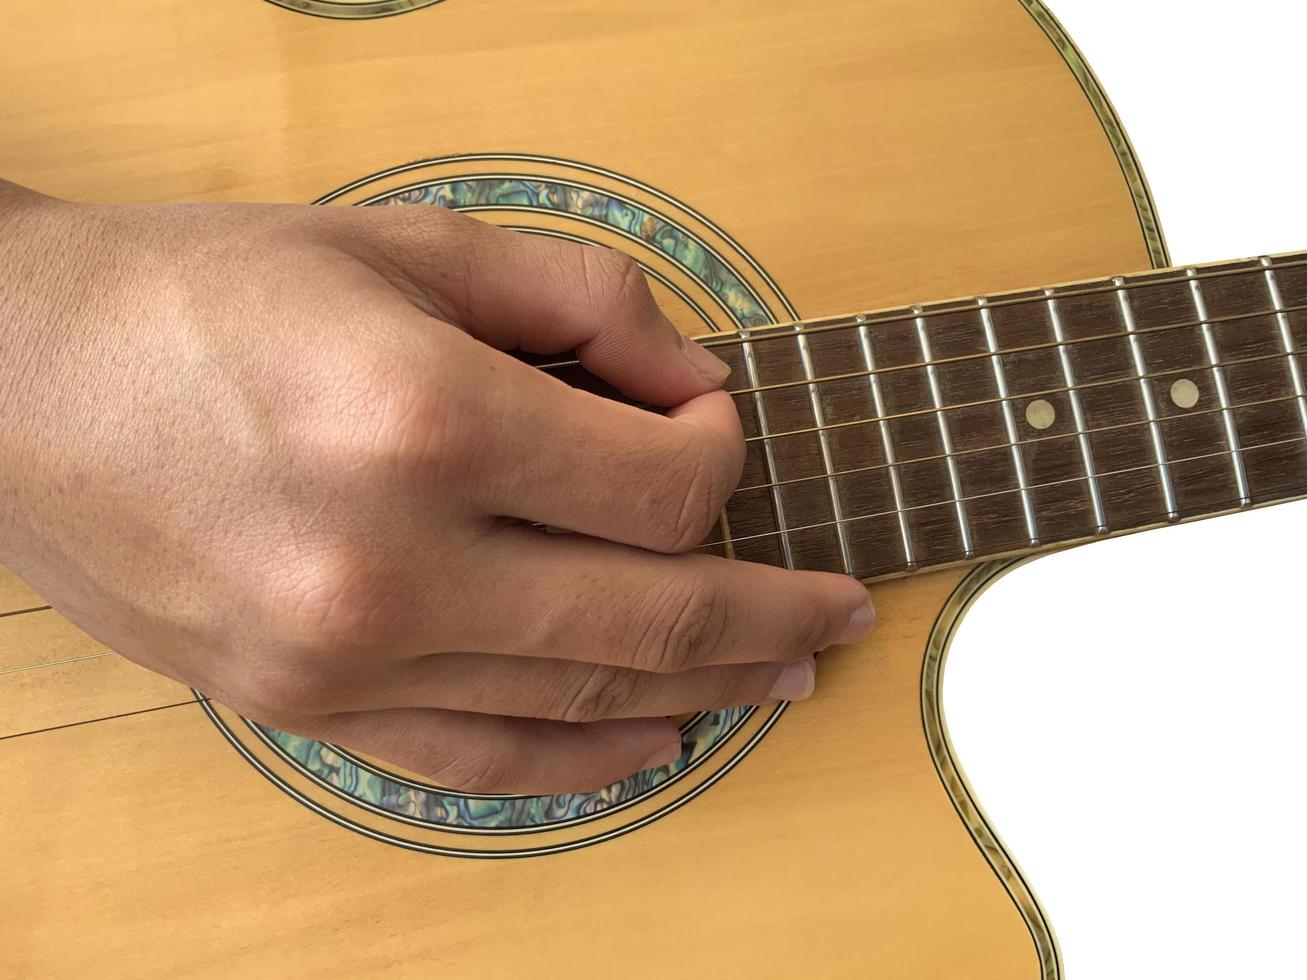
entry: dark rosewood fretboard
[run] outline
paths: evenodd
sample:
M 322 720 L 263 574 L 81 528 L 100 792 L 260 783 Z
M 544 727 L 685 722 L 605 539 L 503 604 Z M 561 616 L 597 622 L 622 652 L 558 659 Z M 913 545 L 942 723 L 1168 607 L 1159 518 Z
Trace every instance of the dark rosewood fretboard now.
M 710 337 L 702 340 L 733 367 L 728 387 L 734 394 L 750 446 L 743 478 L 706 550 L 748 560 L 871 578 L 1133 530 L 1307 495 L 1307 254 L 1156 273 Z
M 700 338 L 733 369 L 726 388 L 734 395 L 749 446 L 744 474 L 704 551 L 768 564 L 841 572 L 867 579 L 1032 550 L 1307 496 L 1307 253 L 1094 281 Z

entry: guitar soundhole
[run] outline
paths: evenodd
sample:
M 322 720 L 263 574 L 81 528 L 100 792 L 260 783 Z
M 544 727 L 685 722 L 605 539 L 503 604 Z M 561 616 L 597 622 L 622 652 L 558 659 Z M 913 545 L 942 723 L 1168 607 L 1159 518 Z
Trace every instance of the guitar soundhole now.
M 266 0 L 273 4 L 291 11 L 327 18 L 348 20 L 373 19 L 392 16 L 435 5 L 444 0 Z
M 625 834 L 689 802 L 732 769 L 780 717 L 784 706 L 764 709 L 745 707 L 701 713 L 682 720 L 683 752 L 671 765 L 638 773 L 598 791 L 552 796 L 496 796 L 455 792 L 330 745 L 250 722 L 216 706 L 205 706 L 230 743 L 275 784 L 325 817 L 378 840 L 432 853 L 492 857 L 524 856 L 573 849 Z M 621 248 L 640 262 L 663 308 L 685 332 L 698 333 L 763 325 L 799 317 L 769 275 L 724 231 L 688 206 L 646 184 L 599 167 L 527 154 L 468 154 L 408 164 L 353 182 L 315 202 L 376 206 L 435 205 L 468 212 L 523 232 Z M 524 845 L 517 836 L 540 835 Z

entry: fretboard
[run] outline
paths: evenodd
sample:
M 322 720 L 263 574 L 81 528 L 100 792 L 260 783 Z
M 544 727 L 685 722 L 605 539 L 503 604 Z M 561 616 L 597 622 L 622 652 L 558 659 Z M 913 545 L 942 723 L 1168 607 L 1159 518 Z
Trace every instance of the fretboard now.
M 749 450 L 743 478 L 703 551 L 776 565 L 843 572 L 865 579 L 1044 548 L 1307 496 L 1307 253 L 1159 272 L 717 335 L 701 340 L 733 368 L 728 383 L 744 425 Z

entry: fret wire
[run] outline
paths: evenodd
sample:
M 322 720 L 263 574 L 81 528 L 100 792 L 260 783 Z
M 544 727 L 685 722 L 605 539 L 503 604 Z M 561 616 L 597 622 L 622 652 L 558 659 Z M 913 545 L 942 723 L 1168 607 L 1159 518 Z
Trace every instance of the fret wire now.
M 828 478 L 828 490 L 836 526 L 837 537 L 842 563 L 846 574 L 852 574 L 852 560 L 849 542 L 842 520 L 843 515 L 838 488 L 833 475 L 834 467 L 832 459 L 828 433 L 824 426 L 824 414 L 817 385 L 812 383 L 808 387 L 809 400 L 814 421 L 819 430 L 817 434 L 823 465 Z M 815 379 L 815 372 L 807 339 L 797 330 L 795 336 L 804 375 L 810 379 Z
M 733 494 L 769 489 L 774 485 L 781 486 L 817 480 L 827 480 L 825 473 L 782 480 L 776 484 L 766 483 L 738 487 Z M 1296 401 L 1296 394 L 1231 404 L 1231 408 L 1235 410 Z M 1148 425 L 1149 419 L 1085 428 L 1083 434 L 1088 435 L 1110 431 L 1116 431 Z M 1074 432 L 1032 437 L 1020 440 L 1020 445 L 1027 446 L 1064 439 L 1079 438 L 1083 433 Z M 971 449 L 955 449 L 953 454 L 955 458 L 987 452 L 1000 451 L 1007 447 L 1008 443 L 999 443 Z M 835 478 L 880 470 L 888 467 L 883 463 L 834 471 Z M 895 461 L 894 466 L 899 469 L 917 463 L 945 459 L 944 454 L 936 454 Z M 1218 407 L 1189 411 L 1175 418 L 1188 418 L 1218 413 L 1223 409 Z M 1111 530 L 1104 525 L 1103 531 Z M 1097 478 L 1090 474 L 1089 479 Z
M 917 565 L 914 546 L 904 507 L 904 498 L 888 423 L 884 418 L 885 410 L 879 376 L 875 371 L 875 364 L 869 333 L 865 325 L 858 325 L 858 335 L 864 361 L 868 369 L 868 377 L 875 413 L 880 418 L 879 430 L 893 497 L 899 513 L 898 518 L 899 530 L 904 552 L 905 565 L 909 569 L 915 569 Z
M 1244 447 L 1245 452 L 1271 448 L 1284 445 L 1307 443 L 1307 437 L 1297 436 Z M 1154 469 L 1155 462 L 1103 472 L 1099 475 L 1106 477 Z M 896 510 L 888 510 L 844 518 L 846 524 L 894 515 Z M 1193 462 L 1230 454 L 1228 449 L 1176 459 L 1175 463 Z M 955 505 L 954 499 L 950 497 L 943 500 L 908 506 L 908 511 Z M 1018 492 L 1015 487 L 963 497 L 964 502 Z M 1086 477 L 1072 477 L 1059 480 L 1036 484 L 1030 489 L 1040 489 L 1084 481 Z M 786 534 L 795 533 L 827 527 L 833 522 L 826 521 L 787 529 Z M 737 542 L 776 536 L 779 532 L 762 532 L 757 534 L 736 538 Z M 721 542 L 706 542 L 692 550 L 720 546 Z M 1301 490 L 1307 493 L 1307 484 Z M 1168 521 L 1176 520 L 1168 515 Z M 966 559 L 975 555 L 964 555 Z
M 791 543 L 788 533 L 781 494 L 778 487 L 773 486 L 772 495 L 773 506 L 781 536 L 780 541 L 785 567 L 795 568 Z M 751 383 L 757 384 L 758 374 L 757 367 L 752 345 L 747 343 L 742 346 L 741 351 Z M 772 443 L 769 438 L 764 444 L 764 459 L 769 479 L 775 484 L 778 472 Z M 767 416 L 762 394 L 757 392 L 754 396 L 755 408 L 761 433 L 765 439 L 768 433 Z
M 692 338 L 706 348 L 741 346 L 746 342 L 755 344 L 785 337 L 790 333 L 770 333 L 745 340 L 745 335 L 750 333 L 750 329 L 741 329 L 725 335 L 719 333 L 700 335 Z M 802 327 L 805 336 L 828 332 L 853 329 L 856 324 L 836 323 L 812 326 L 803 321 L 784 323 L 752 328 L 754 330 L 780 330 L 795 326 Z M 1057 295 L 1062 298 L 1099 295 L 1114 291 L 1114 285 L 1076 289 L 1069 288 Z M 1020 306 L 1040 302 L 1041 296 L 1030 296 L 991 301 L 992 307 Z M 867 326 L 875 326 L 887 323 L 912 321 L 914 316 L 901 314 L 886 315 L 874 320 L 867 314 Z M 1249 266 L 1200 274 L 1203 280 L 1222 278 L 1254 271 Z M 963 305 L 935 310 L 924 314 L 927 319 L 965 310 L 970 300 L 946 300 Z M 576 358 L 537 365 L 542 370 L 579 366 L 580 361 Z M 1307 265 L 1307 258 L 1280 263 L 1277 269 L 1289 269 Z M 1184 282 L 1186 277 L 1150 280 L 1146 285 L 1163 285 Z
M 825 429 L 845 428 L 875 423 L 880 421 L 929 415 L 936 413 L 934 406 L 874 418 L 860 419 L 828 424 Z M 1260 355 L 1221 361 L 1221 365 L 1226 367 L 1271 360 L 1291 359 L 1307 356 L 1307 352 L 1295 352 L 1289 355 L 1282 353 Z M 1183 374 L 1210 370 L 1210 364 L 1201 364 L 1145 374 L 1143 379 L 1155 379 L 1177 374 Z M 1077 384 L 1075 390 L 1080 390 L 1135 382 L 1139 380 L 1137 376 L 1107 379 Z M 1058 394 L 1073 390 L 1066 387 L 1055 387 L 1010 396 L 1011 400 L 1021 400 L 1052 394 Z M 943 406 L 944 411 L 981 407 L 997 403 L 1003 399 L 988 399 L 976 401 L 952 404 Z M 818 430 L 811 428 L 803 428 L 771 433 L 764 438 L 773 441 L 792 436 L 807 434 Z M 762 441 L 764 436 L 746 437 L 746 443 Z
M 1027 483 L 1027 478 L 1012 406 L 1006 381 L 1006 376 L 1000 361 L 996 334 L 991 314 L 984 298 L 979 298 L 977 302 L 997 390 L 1000 397 L 1004 425 L 1008 438 L 1013 467 L 1016 478 L 1030 545 L 1034 547 L 1039 545 L 1039 534 L 1031 496 Z
M 809 383 L 805 378 L 795 381 L 777 382 L 759 386 L 727 390 L 727 394 L 734 396 L 752 394 L 756 391 L 776 391 L 802 386 Z M 1136 332 L 1141 336 L 1175 330 L 1201 327 L 1202 321 L 1192 320 L 1152 327 L 1137 327 Z M 1274 310 L 1259 310 L 1248 313 L 1234 314 L 1210 318 L 1210 324 L 1225 323 L 1267 316 L 1272 314 Z M 1091 343 L 1122 339 L 1120 332 L 1087 336 L 1064 342 L 1066 347 L 1074 347 Z M 929 364 L 946 365 L 988 359 L 988 352 L 933 359 Z M 1001 349 L 999 354 L 1008 355 L 1053 349 L 1057 345 L 1052 342 Z M 814 383 L 826 383 L 858 379 L 866 375 L 865 370 L 815 377 Z M 920 369 L 928 366 L 928 362 L 914 362 L 909 364 L 876 369 L 879 373 L 884 374 Z M 1286 307 L 1285 313 L 1307 311 L 1307 304 Z
M 1087 487 L 1095 522 L 1095 533 L 1103 534 L 1109 531 L 1098 479 L 1095 473 L 1095 465 L 1081 401 L 1076 386 L 1074 373 L 1065 341 L 1065 335 L 1054 289 L 1044 289 L 1051 328 L 1057 344 L 1057 351 L 1063 376 L 1067 383 L 1067 392 L 1086 476 Z
M 1204 294 L 1197 278 L 1197 270 L 1191 267 L 1185 270 L 1195 310 L 1202 323 L 1201 329 L 1204 346 L 1211 367 L 1228 445 L 1231 451 L 1231 460 L 1241 506 L 1250 506 L 1252 502 L 1242 456 L 1240 452 L 1239 440 L 1225 379 L 1211 324 Z
M 1264 270 L 1269 295 L 1274 309 L 1283 347 L 1286 353 L 1293 384 L 1297 398 L 1299 412 L 1305 434 L 1307 434 L 1307 387 L 1304 383 L 1303 372 L 1295 356 L 1296 352 L 1295 345 L 1286 309 L 1283 303 L 1271 259 L 1263 255 L 1259 261 Z
M 949 478 L 956 506 L 955 511 L 959 527 L 960 536 L 966 558 L 975 554 L 965 505 L 962 494 L 960 475 L 956 461 L 950 432 L 943 408 L 943 398 L 936 367 L 933 362 L 925 320 L 920 314 L 916 320 L 918 342 L 926 363 L 927 377 Z M 913 307 L 914 312 L 921 313 L 920 307 Z
M 1116 294 L 1126 330 L 1131 354 L 1139 381 L 1139 385 L 1149 423 L 1149 432 L 1155 453 L 1162 494 L 1168 519 L 1173 520 L 1178 518 L 1178 510 L 1166 458 L 1166 452 L 1160 426 L 1158 414 L 1134 321 L 1133 313 L 1124 286 L 1124 279 L 1117 277 L 1112 280 L 1118 287 Z
M 956 298 L 942 302 L 950 304 L 924 314 L 927 319 L 965 311 L 971 302 L 970 298 Z M 1113 293 L 1117 287 L 1110 285 L 1077 289 L 1067 288 L 1058 294 L 1060 298 L 1075 298 Z M 1200 278 L 1204 280 L 1224 278 L 1253 271 L 1250 260 L 1236 260 L 1246 263 L 1241 267 L 1201 273 Z M 1024 296 L 990 301 L 992 308 L 1023 306 L 1040 302 L 1040 296 Z M 878 319 L 868 319 L 868 326 L 875 326 L 885 323 L 908 322 L 916 318 L 914 314 L 895 311 Z M 733 334 L 699 335 L 703 340 L 715 340 L 714 344 L 704 346 L 721 347 L 737 345 Z M 803 332 L 810 334 L 850 329 L 849 324 L 835 323 L 811 327 Z M 1146 285 L 1155 286 L 1183 283 L 1187 277 L 1181 275 L 1168 278 L 1151 279 Z M 1283 270 L 1307 265 L 1307 257 L 1279 264 L 1276 268 Z M 768 334 L 754 339 L 754 343 L 781 338 L 783 334 Z M 790 324 L 775 324 L 778 329 Z M 769 326 L 757 329 L 773 329 Z

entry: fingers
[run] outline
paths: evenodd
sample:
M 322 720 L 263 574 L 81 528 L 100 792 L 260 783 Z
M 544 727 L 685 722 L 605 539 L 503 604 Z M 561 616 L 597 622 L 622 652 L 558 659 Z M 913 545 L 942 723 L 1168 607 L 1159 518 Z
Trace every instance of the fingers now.
M 474 502 L 488 514 L 541 523 L 657 551 L 685 551 L 704 541 L 738 481 L 746 452 L 739 420 L 729 395 L 715 391 L 693 398 L 664 417 L 561 385 L 520 364 L 520 375 L 512 384 L 513 397 L 501 403 L 496 452 L 484 454 Z
M 683 551 L 705 540 L 738 479 L 744 463 L 745 443 L 732 397 L 705 384 L 665 386 L 657 393 L 624 384 L 627 394 L 666 402 L 681 399 L 665 417 L 573 388 L 464 334 L 413 312 L 414 333 L 429 350 L 426 390 L 417 399 L 402 391 L 389 401 L 403 409 L 405 429 L 427 428 L 393 440 L 406 446 L 440 444 L 449 475 L 478 495 L 473 501 L 488 515 L 537 522 L 660 551 Z M 653 357 L 639 328 L 616 328 L 603 349 L 639 359 Z M 542 242 L 467 220 L 476 230 L 459 233 L 472 242 L 491 231 L 520 265 L 522 249 L 539 247 Z M 555 272 L 562 259 L 534 257 L 530 260 Z M 470 294 L 460 308 L 442 314 L 455 321 L 465 305 L 483 302 Z M 525 305 L 517 312 L 529 323 L 534 315 Z M 568 332 L 561 344 L 571 344 L 576 337 Z M 508 276 L 518 289 L 520 275 Z M 576 255 L 589 254 L 576 245 Z
M 549 354 L 575 350 L 583 366 L 635 400 L 671 407 L 722 385 L 730 370 L 709 351 L 685 341 L 659 309 L 637 263 L 618 251 L 506 230 L 445 209 L 407 207 L 357 210 L 373 213 L 354 216 L 340 228 L 350 237 L 341 247 L 362 246 L 367 260 L 426 311 L 466 329 L 482 341 L 500 349 Z
M 851 577 L 819 572 L 800 572 L 700 554 L 663 556 L 579 536 L 551 534 L 514 526 L 482 540 L 480 547 L 488 574 L 475 585 L 487 608 L 499 610 L 497 617 L 465 617 L 452 637 L 438 605 L 424 629 L 428 649 L 472 649 L 534 657 L 560 658 L 658 673 L 676 673 L 701 667 L 748 663 L 792 663 L 835 643 L 851 642 L 870 631 L 874 616 L 866 589 Z
M 753 664 L 700 668 L 676 674 L 661 674 L 604 665 L 550 659 L 468 653 L 431 654 L 399 665 L 397 673 L 385 672 L 377 676 L 376 690 L 358 692 L 359 703 L 375 708 L 428 707 L 575 722 L 620 718 L 642 718 L 673 715 L 782 700 L 803 700 L 811 694 L 815 684 L 815 661 L 810 657 L 793 664 Z
M 583 724 L 426 709 L 403 709 L 338 715 L 286 728 L 311 737 L 342 745 L 427 776 L 443 786 L 465 792 L 496 794 L 549 794 L 597 790 L 641 770 L 669 764 L 682 752 L 678 729 L 671 721 L 660 718 L 603 721 Z

